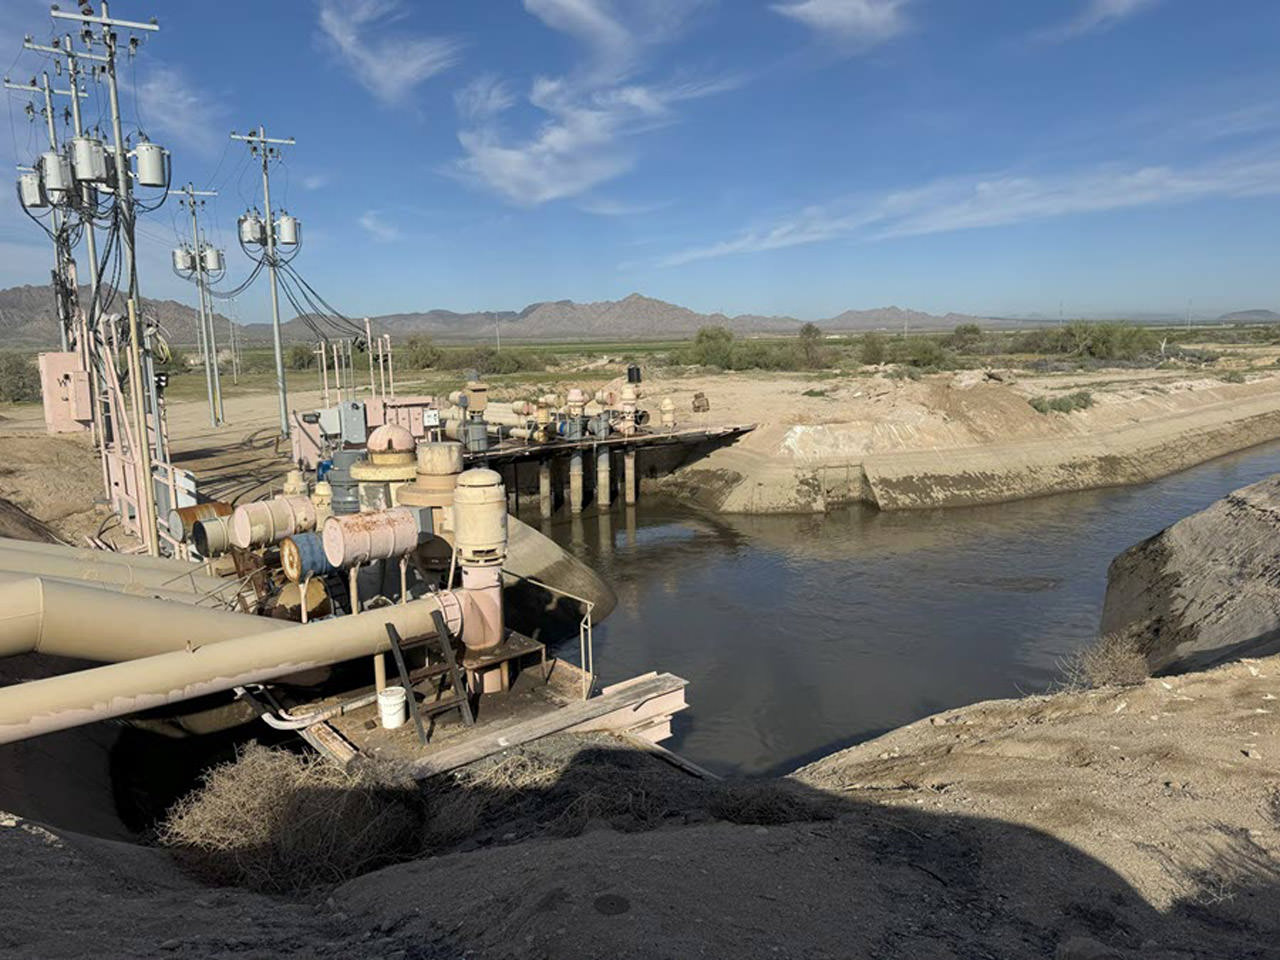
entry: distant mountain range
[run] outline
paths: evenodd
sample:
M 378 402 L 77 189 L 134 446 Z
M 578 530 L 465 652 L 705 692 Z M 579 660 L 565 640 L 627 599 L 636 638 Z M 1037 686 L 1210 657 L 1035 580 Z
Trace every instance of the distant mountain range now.
M 420 333 L 442 340 L 473 340 L 493 338 L 498 331 L 513 340 L 683 338 L 710 324 L 724 325 L 739 335 L 793 333 L 803 321 L 786 316 L 703 314 L 675 304 L 634 293 L 620 300 L 583 303 L 567 300 L 532 303 L 519 311 L 481 311 L 462 313 L 439 309 L 371 317 L 375 332 L 389 332 L 397 339 Z M 968 322 L 990 327 L 1013 327 L 1046 322 L 1043 318 L 995 318 L 953 313 L 938 315 L 891 306 L 865 310 L 850 310 L 815 322 L 826 332 L 945 330 Z M 4 345 L 47 347 L 58 342 L 50 286 L 20 286 L 0 291 L 0 336 Z M 158 317 L 171 343 L 186 346 L 197 342 L 197 309 L 172 300 L 143 300 L 143 312 Z M 1219 320 L 1226 323 L 1280 322 L 1280 315 L 1268 310 L 1252 310 L 1226 315 Z M 289 343 L 316 339 L 306 322 L 296 317 L 282 324 L 282 335 Z M 269 322 L 240 325 L 238 332 L 248 342 L 269 342 L 272 336 Z M 221 345 L 226 336 L 228 320 L 218 313 L 215 330 Z M 80 294 L 87 302 L 87 289 Z

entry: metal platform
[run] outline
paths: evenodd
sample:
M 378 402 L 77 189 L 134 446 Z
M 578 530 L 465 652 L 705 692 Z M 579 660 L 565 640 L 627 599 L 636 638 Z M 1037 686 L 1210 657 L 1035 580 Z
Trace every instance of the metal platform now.
M 637 433 L 626 436 L 614 433 L 604 438 L 588 437 L 575 441 L 560 440 L 543 443 L 507 440 L 489 447 L 488 451 L 467 453 L 463 456 L 467 463 L 486 463 L 490 465 L 545 459 L 579 451 L 592 451 L 601 448 L 624 449 L 644 449 L 675 445 L 696 445 L 701 443 L 726 441 L 748 433 L 755 428 L 756 424 L 735 424 Z

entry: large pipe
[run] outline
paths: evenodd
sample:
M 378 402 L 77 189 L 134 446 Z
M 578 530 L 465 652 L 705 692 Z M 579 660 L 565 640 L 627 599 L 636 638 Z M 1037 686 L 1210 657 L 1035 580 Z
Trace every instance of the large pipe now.
M 186 648 L 189 644 L 253 636 L 290 627 L 286 621 L 176 603 L 165 600 L 128 595 L 41 577 L 32 577 L 0 584 L 0 657 L 36 653 L 107 662 L 129 660 Z
M 432 613 L 444 613 L 451 630 L 461 627 L 460 605 L 451 594 L 439 594 L 354 615 L 306 624 L 285 624 L 267 643 L 256 633 L 135 660 L 52 677 L 0 689 L 0 744 L 155 708 L 352 659 L 388 651 L 388 623 L 407 641 L 436 635 Z
M 178 568 L 155 569 L 144 565 L 135 565 L 124 558 L 114 561 L 106 562 L 71 556 L 25 552 L 4 547 L 0 549 L 0 570 L 37 575 L 47 575 L 68 579 L 126 585 L 150 586 L 171 591 L 201 594 L 235 586 L 230 580 L 198 572 L 204 568 L 190 564 L 183 564 Z
M 175 590 L 146 584 L 106 582 L 98 580 L 87 580 L 39 573 L 41 579 L 90 589 L 146 598 L 156 598 L 188 605 L 197 605 L 205 602 L 207 598 L 203 595 L 188 591 Z M 0 585 L 30 580 L 36 573 L 30 570 L 16 571 L 0 568 Z M 207 609 L 217 609 L 220 603 L 225 606 L 234 600 L 233 591 L 229 589 L 209 600 Z M 225 581 L 229 587 L 240 587 L 235 581 Z
M 0 537 L 0 551 L 14 551 L 74 558 L 84 562 L 105 564 L 126 565 L 139 569 L 170 570 L 177 573 L 186 572 L 207 573 L 200 564 L 193 564 L 184 560 L 135 554 L 126 554 L 94 549 Z

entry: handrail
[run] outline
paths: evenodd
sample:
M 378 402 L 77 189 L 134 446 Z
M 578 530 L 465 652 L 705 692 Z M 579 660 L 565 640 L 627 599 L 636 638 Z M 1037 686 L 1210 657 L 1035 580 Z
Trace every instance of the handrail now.
M 585 611 L 579 625 L 580 651 L 580 665 L 584 672 L 582 696 L 584 700 L 589 699 L 595 682 L 594 666 L 592 613 L 595 605 L 594 601 L 574 594 L 541 581 L 536 578 L 523 575 L 503 568 L 503 572 L 520 580 L 541 587 L 556 595 L 562 596 L 585 605 Z

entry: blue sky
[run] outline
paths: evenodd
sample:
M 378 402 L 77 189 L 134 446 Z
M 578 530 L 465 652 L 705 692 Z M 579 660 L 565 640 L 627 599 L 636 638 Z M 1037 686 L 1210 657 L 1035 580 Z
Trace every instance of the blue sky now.
M 260 178 L 228 131 L 264 122 L 270 134 L 298 138 L 273 171 L 273 197 L 303 221 L 306 240 L 295 266 L 338 307 L 354 316 L 433 307 L 511 309 L 542 299 L 611 299 L 638 291 L 706 311 L 784 313 L 810 319 L 889 303 L 937 312 L 1067 315 L 1158 311 L 1206 314 L 1258 306 L 1275 307 L 1280 189 L 1279 4 L 1257 0 L 591 0 L 221 0 L 216 4 L 117 0 L 114 16 L 161 21 L 123 74 L 128 120 L 174 151 L 174 180 L 221 191 L 207 211 L 212 236 L 227 247 L 232 280 L 247 273 L 247 261 L 234 245 L 234 217 L 260 199 Z M 45 281 L 50 251 L 8 195 L 0 207 L 0 286 Z M 144 294 L 195 299 L 166 265 L 179 211 L 172 202 L 141 223 Z M 5 0 L 0 16 L 0 52 L 18 79 L 46 66 L 36 54 L 19 54 L 23 33 L 47 43 L 51 25 L 44 2 Z M 11 163 L 29 162 L 43 135 L 21 112 L 27 97 L 9 95 L 9 134 L 0 139 Z M 239 303 L 243 320 L 262 320 L 267 300 L 263 283 Z M 95 90 L 86 110 L 95 119 L 102 99 Z

